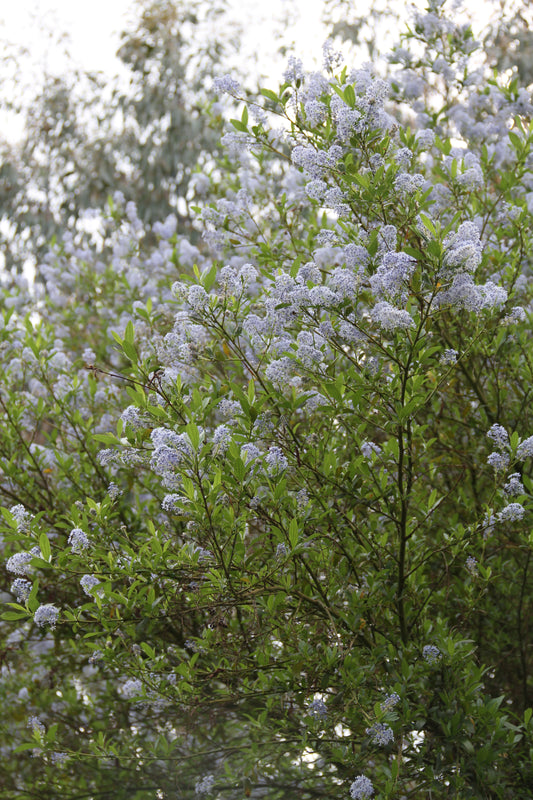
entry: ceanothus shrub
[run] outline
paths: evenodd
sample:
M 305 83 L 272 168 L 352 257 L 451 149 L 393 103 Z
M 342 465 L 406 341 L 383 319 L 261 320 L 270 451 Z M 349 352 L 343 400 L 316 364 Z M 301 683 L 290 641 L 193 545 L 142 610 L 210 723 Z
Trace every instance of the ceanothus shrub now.
M 160 243 L 143 245 L 143 232 L 130 205 L 98 243 L 87 236 L 57 246 L 42 272 L 45 290 L 36 298 L 14 291 L 3 334 L 5 451 L 1 455 L 6 590 L 12 594 L 4 619 L 12 664 L 3 674 L 2 692 L 11 698 L 3 792 L 52 791 L 63 797 L 374 798 L 422 797 L 527 798 L 531 795 L 530 527 L 533 421 L 530 417 L 531 226 L 529 213 L 532 167 L 529 95 L 495 78 L 480 85 L 468 59 L 474 44 L 470 31 L 443 18 L 435 2 L 394 57 L 399 64 L 389 84 L 368 68 L 340 69 L 329 47 L 325 72 L 309 74 L 293 58 L 279 92 L 264 90 L 233 122 L 216 195 L 198 212 L 206 243 L 201 252 L 176 237 L 171 219 L 154 228 Z M 241 101 L 235 81 L 220 79 L 217 86 Z M 27 302 L 36 316 L 20 316 Z

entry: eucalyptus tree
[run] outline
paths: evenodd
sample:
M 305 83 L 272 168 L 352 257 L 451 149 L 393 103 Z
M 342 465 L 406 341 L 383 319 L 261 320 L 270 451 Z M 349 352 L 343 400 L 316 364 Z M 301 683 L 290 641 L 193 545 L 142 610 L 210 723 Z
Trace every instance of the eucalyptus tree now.
M 20 142 L 2 142 L 0 181 L 0 228 L 5 266 L 20 273 L 26 260 L 35 263 L 59 230 L 75 229 L 84 210 L 104 205 L 113 192 L 122 191 L 127 200 L 135 201 L 140 218 L 148 224 L 175 213 L 179 229 L 192 234 L 190 205 L 206 188 L 206 181 L 195 182 L 195 173 L 213 159 L 220 136 L 220 118 L 206 114 L 213 77 L 230 51 L 235 26 L 228 30 L 225 0 L 185 2 L 178 0 L 145 0 L 136 4 L 130 27 L 123 32 L 118 56 L 127 73 L 115 78 L 84 71 L 71 59 L 61 75 L 46 70 L 33 87 L 9 106 L 25 123 Z

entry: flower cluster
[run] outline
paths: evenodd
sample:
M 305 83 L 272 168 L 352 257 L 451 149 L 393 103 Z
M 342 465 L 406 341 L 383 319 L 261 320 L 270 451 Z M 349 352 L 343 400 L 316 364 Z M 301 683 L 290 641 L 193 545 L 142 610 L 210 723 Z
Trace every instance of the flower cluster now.
M 91 596 L 96 592 L 100 597 L 102 594 L 102 588 L 99 590 L 96 588 L 100 586 L 100 581 L 93 575 L 84 575 L 80 580 L 80 584 L 82 588 L 85 593 Z
M 33 557 L 33 554 L 28 552 L 18 552 L 11 556 L 6 563 L 6 569 L 11 572 L 20 575 L 27 575 L 30 569 L 30 563 Z
M 356 777 L 350 787 L 350 795 L 353 800 L 366 800 L 374 795 L 374 788 L 372 783 L 364 774 Z
M 82 529 L 78 528 L 74 528 L 69 535 L 68 542 L 71 546 L 72 551 L 77 553 L 82 551 L 89 547 L 90 542 L 88 536 Z
M 48 626 L 52 629 L 54 629 L 57 623 L 59 616 L 59 610 L 52 604 L 44 604 L 37 608 L 34 614 L 34 621 L 37 626 L 42 627 Z
M 319 698 L 316 698 L 309 704 L 308 709 L 309 713 L 314 717 L 324 719 L 327 717 L 328 712 L 327 707 L 323 700 Z
M 508 476 L 508 482 L 504 486 L 504 491 L 508 494 L 512 496 L 516 496 L 522 494 L 524 494 L 525 490 L 522 482 L 520 473 L 513 473 Z
M 195 787 L 195 793 L 201 796 L 209 794 L 212 792 L 215 780 L 213 775 L 209 774 L 206 775 L 196 782 Z
M 375 723 L 374 725 L 366 729 L 366 732 L 371 738 L 372 743 L 379 746 L 385 746 L 394 741 L 394 735 L 392 729 L 387 725 L 383 723 Z
M 506 506 L 498 513 L 497 518 L 499 522 L 512 522 L 519 521 L 523 519 L 525 513 L 525 509 L 521 504 L 517 503 L 511 503 Z
M 22 578 L 18 578 L 12 583 L 10 591 L 14 594 L 20 604 L 25 601 L 29 596 L 32 586 L 32 585 L 29 581 Z
M 509 437 L 507 432 L 504 427 L 500 425 L 495 423 L 491 427 L 487 433 L 487 435 L 498 447 L 501 450 L 506 448 L 509 442 Z
M 381 702 L 380 706 L 383 711 L 388 711 L 395 707 L 400 700 L 400 697 L 396 691 L 385 697 L 385 699 Z
M 474 557 L 470 556 L 466 558 L 466 560 L 465 564 L 468 571 L 473 575 L 477 575 L 478 571 L 478 565 L 477 561 Z
M 432 645 L 425 645 L 423 648 L 423 657 L 429 664 L 433 665 L 437 663 L 441 657 L 441 651 L 436 646 Z
M 516 456 L 518 460 L 524 460 L 533 456 L 533 437 L 529 437 L 522 442 L 517 446 Z

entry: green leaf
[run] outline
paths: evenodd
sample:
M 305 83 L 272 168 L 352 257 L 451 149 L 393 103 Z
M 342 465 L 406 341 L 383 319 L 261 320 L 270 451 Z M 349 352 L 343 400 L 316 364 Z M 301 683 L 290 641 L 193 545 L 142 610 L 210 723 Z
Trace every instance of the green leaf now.
M 248 389 L 247 394 L 250 405 L 252 405 L 254 401 L 255 395 L 255 385 L 253 379 L 250 379 L 249 383 L 248 384 Z
M 145 642 L 141 642 L 140 646 L 141 648 L 149 658 L 154 659 L 155 659 L 156 656 L 155 651 L 149 644 Z
M 437 234 L 435 226 L 433 222 L 427 215 L 422 212 L 420 212 L 419 216 L 423 224 L 432 235 L 436 236 Z
M 56 739 L 57 735 L 58 727 L 59 727 L 58 723 L 52 723 L 46 732 L 45 737 L 45 742 L 48 744 L 53 744 Z
M 215 283 L 218 272 L 218 265 L 214 262 L 210 269 L 205 271 L 202 275 L 202 281 L 205 289 L 208 293 Z
M 266 98 L 269 99 L 275 103 L 279 103 L 279 99 L 276 93 L 270 90 L 266 89 L 260 89 L 260 94 Z
M 138 354 L 136 349 L 134 345 L 128 341 L 124 340 L 122 347 L 123 351 L 127 357 L 132 363 L 136 364 L 138 361 Z
M 42 533 L 39 538 L 39 545 L 43 559 L 46 561 L 51 561 L 51 550 L 50 543 L 48 537 L 46 533 Z
M 39 585 L 39 581 L 35 580 L 32 586 L 32 588 L 26 602 L 27 609 L 31 612 L 34 613 L 39 606 L 39 602 L 37 598 L 38 591 Z
M 295 548 L 299 540 L 300 533 L 299 529 L 299 525 L 297 519 L 292 519 L 289 526 L 288 531 L 289 540 L 292 548 Z
M 51 567 L 50 562 L 46 561 L 45 560 L 37 556 L 32 558 L 30 563 L 34 568 L 48 569 Z
M 0 507 L 0 512 L 7 523 L 10 527 L 16 530 L 18 525 L 13 515 L 10 510 L 4 507 Z M 2 467 L 6 470 L 7 465 Z
M 188 423 L 185 429 L 191 443 L 192 447 L 196 450 L 198 449 L 200 441 L 200 437 L 198 428 L 195 423 Z
M 127 324 L 125 330 L 124 337 L 124 341 L 132 345 L 134 341 L 134 327 L 131 319 Z
M 518 152 L 522 149 L 523 143 L 518 134 L 511 130 L 508 134 L 510 140 L 515 150 Z
M 115 445 L 120 444 L 120 439 L 112 433 L 106 433 L 104 434 L 93 434 L 92 437 L 94 440 L 105 444 Z
M 247 126 L 240 121 L 235 119 L 230 120 L 231 124 L 235 127 L 235 129 L 241 132 L 247 133 L 248 131 Z
M 29 612 L 26 611 L 24 612 L 6 611 L 1 615 L 1 619 L 8 621 L 14 621 L 29 617 Z
M 354 89 L 352 85 L 349 85 L 345 87 L 343 94 L 343 98 L 347 104 L 352 108 L 354 108 L 356 98 Z
M 35 741 L 31 743 L 24 743 L 16 747 L 13 752 L 16 753 L 26 752 L 26 751 L 35 749 L 36 745 Z

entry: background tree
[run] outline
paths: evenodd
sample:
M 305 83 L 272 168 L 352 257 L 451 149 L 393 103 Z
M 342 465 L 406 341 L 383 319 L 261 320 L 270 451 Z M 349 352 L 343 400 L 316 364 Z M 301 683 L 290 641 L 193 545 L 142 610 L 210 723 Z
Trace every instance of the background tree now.
M 138 2 L 130 30 L 124 32 L 118 55 L 130 77 L 108 81 L 101 75 L 84 72 L 73 63 L 62 75 L 45 74 L 31 98 L 16 109 L 24 119 L 24 134 L 20 144 L 3 143 L 0 204 L 5 266 L 20 272 L 26 259 L 34 260 L 59 230 L 73 229 L 83 210 L 104 205 L 111 193 L 121 190 L 127 200 L 135 200 L 140 218 L 148 224 L 175 213 L 180 230 L 192 233 L 190 204 L 206 184 L 190 183 L 196 171 L 213 158 L 221 130 L 206 113 L 209 86 L 231 48 L 225 0 L 215 3 L 183 3 L 172 0 Z
M 531 5 L 523 0 L 485 0 L 482 14 L 477 13 L 481 10 L 465 3 L 457 2 L 452 5 L 452 12 L 471 25 L 483 43 L 483 57 L 488 65 L 501 73 L 509 70 L 518 77 L 521 86 L 529 86 L 533 81 L 532 62 Z M 376 0 L 361 14 L 355 5 L 347 0 L 325 0 L 323 20 L 333 39 L 346 45 L 363 60 L 367 56 L 375 65 L 381 59 L 382 67 L 386 71 L 386 57 L 395 39 L 395 32 L 411 22 L 411 10 L 401 3 L 387 3 Z
M 491 62 L 499 72 L 510 70 L 517 75 L 522 86 L 529 86 L 533 81 L 532 55 L 533 45 L 531 7 L 529 3 L 521 2 L 508 2 L 508 0 L 501 0 L 494 3 L 497 13 L 496 19 L 492 21 L 488 28 L 484 41 L 484 47 Z

